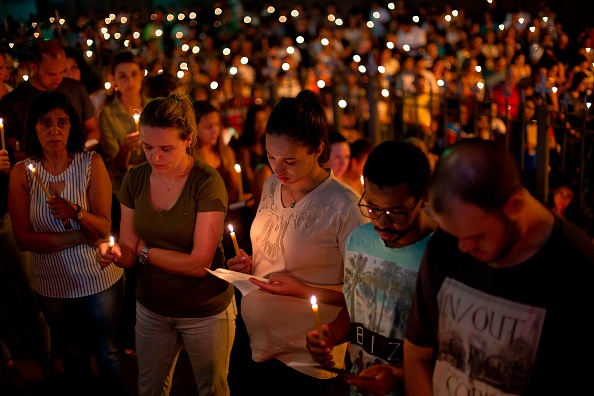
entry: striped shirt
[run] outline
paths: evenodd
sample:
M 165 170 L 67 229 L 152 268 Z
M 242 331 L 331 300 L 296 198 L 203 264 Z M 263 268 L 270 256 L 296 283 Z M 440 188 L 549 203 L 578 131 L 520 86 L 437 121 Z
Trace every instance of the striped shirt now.
M 123 269 L 112 265 L 101 271 L 100 266 L 95 259 L 95 246 L 82 244 L 50 253 L 32 252 L 31 256 L 32 284 L 35 291 L 43 296 L 55 298 L 71 298 L 82 297 L 98 293 L 107 289 L 117 282 L 123 276 Z M 90 181 L 92 152 L 76 153 L 71 164 L 62 174 L 55 176 L 46 171 L 40 161 L 29 159 L 25 160 L 25 166 L 32 164 L 46 187 L 53 183 L 65 182 L 65 187 L 60 196 L 79 205 L 88 212 L 89 206 L 88 188 Z M 46 203 L 46 197 L 43 190 L 32 173 L 27 171 L 30 199 L 30 220 L 36 232 L 45 233 L 66 232 L 64 226 L 61 221 L 53 217 Z M 81 230 L 80 225 L 74 221 L 70 221 L 73 230 Z

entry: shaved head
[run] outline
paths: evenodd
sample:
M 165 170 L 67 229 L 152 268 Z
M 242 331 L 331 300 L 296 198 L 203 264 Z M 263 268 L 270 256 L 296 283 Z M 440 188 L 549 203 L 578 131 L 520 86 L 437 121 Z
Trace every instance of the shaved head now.
M 429 202 L 433 210 L 437 213 L 443 213 L 448 207 L 448 203 L 454 198 L 473 204 L 488 211 L 497 211 L 501 209 L 512 195 L 522 188 L 520 172 L 515 160 L 503 145 L 491 141 L 479 139 L 464 139 L 448 147 L 442 154 L 433 173 L 430 188 Z

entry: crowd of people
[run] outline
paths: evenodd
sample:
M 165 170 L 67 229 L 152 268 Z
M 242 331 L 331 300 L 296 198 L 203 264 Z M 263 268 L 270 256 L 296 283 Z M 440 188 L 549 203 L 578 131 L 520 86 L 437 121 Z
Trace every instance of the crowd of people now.
M 82 16 L 73 24 L 38 22 L 28 29 L 8 27 L 12 46 L 0 55 L 2 147 L 0 151 L 1 281 L 25 309 L 23 324 L 1 322 L 22 331 L 47 378 L 57 375 L 56 358 L 63 359 L 68 395 L 90 394 L 93 387 L 91 357 L 95 357 L 104 394 L 129 395 L 121 363 L 122 356 L 137 357 L 139 395 L 169 394 L 179 354 L 186 350 L 199 395 L 258 394 L 446 395 L 457 390 L 525 395 L 585 388 L 592 364 L 564 365 L 589 351 L 590 347 L 571 348 L 557 340 L 568 323 L 579 340 L 587 338 L 586 312 L 593 307 L 594 253 L 588 219 L 574 197 L 593 192 L 576 184 L 582 174 L 589 180 L 591 142 L 586 138 L 594 79 L 590 29 L 570 41 L 561 22 L 544 2 L 534 16 L 521 9 L 504 12 L 492 2 L 479 22 L 470 21 L 462 8 L 422 6 L 414 12 L 398 2 L 354 8 L 343 18 L 334 6 L 259 11 L 246 20 L 240 9 L 221 5 L 209 19 L 186 10 L 176 14 L 157 10 L 144 22 L 141 13 L 123 10 L 103 20 Z M 534 197 L 536 159 L 543 136 L 551 157 L 550 177 L 555 183 L 550 203 Z M 217 268 L 243 274 L 256 289 L 247 293 L 217 276 Z M 8 347 L 0 340 L 2 370 L 22 392 Z M 544 134 L 537 134 L 537 110 L 545 108 L 553 117 Z M 558 263 L 570 262 L 570 268 L 559 271 Z

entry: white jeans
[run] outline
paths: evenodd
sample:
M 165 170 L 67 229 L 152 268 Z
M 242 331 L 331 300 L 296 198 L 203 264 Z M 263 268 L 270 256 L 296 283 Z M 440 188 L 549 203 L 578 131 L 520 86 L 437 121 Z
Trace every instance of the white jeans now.
M 235 335 L 235 321 L 237 310 L 234 297 L 227 309 L 217 315 L 201 318 L 177 318 L 161 316 L 149 310 L 137 302 L 136 307 L 136 347 L 139 369 L 138 396 L 154 396 L 169 395 L 172 383 L 172 379 L 179 352 L 183 343 L 190 359 L 199 395 L 210 395 L 221 396 L 230 394 L 227 379 L 231 351 Z

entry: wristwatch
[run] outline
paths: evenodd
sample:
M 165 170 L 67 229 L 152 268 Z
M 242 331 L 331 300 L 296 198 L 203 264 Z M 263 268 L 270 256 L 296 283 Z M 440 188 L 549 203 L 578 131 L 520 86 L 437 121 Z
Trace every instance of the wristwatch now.
M 82 211 L 82 209 L 80 205 L 76 204 L 76 213 L 72 220 L 74 220 L 78 222 L 83 219 L 84 215 Z
M 151 247 L 147 245 L 143 248 L 139 257 L 138 258 L 138 259 L 140 266 L 144 267 L 148 267 L 149 263 L 148 254 Z

